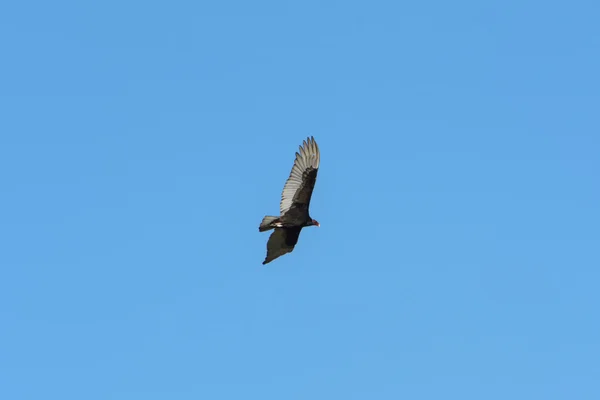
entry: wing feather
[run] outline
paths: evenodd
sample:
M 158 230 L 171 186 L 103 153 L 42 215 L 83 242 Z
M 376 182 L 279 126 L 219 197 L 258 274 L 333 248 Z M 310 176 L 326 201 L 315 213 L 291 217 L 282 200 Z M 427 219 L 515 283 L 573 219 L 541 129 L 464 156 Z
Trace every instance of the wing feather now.
M 285 214 L 292 206 L 295 203 L 308 207 L 315 182 L 320 162 L 320 152 L 317 144 L 312 136 L 304 140 L 296 155 L 295 161 L 284 187 L 280 204 L 280 215 Z
M 293 251 L 294 248 L 298 240 L 301 228 L 276 228 L 269 238 L 267 245 L 267 254 L 265 259 L 262 264 L 266 264 L 281 256 Z

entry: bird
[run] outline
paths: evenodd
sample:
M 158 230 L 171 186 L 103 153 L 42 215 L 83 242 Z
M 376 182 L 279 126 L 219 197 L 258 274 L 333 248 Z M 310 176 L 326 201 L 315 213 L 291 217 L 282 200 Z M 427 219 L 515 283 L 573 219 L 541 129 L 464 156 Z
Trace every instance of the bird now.
M 298 151 L 291 171 L 282 191 L 279 216 L 265 216 L 259 226 L 259 233 L 274 229 L 267 243 L 267 253 L 262 265 L 266 264 L 285 254 L 292 252 L 297 243 L 302 228 L 310 226 L 320 227 L 320 223 L 310 217 L 309 207 L 318 172 L 320 161 L 320 150 L 314 138 L 311 136 L 304 140 Z

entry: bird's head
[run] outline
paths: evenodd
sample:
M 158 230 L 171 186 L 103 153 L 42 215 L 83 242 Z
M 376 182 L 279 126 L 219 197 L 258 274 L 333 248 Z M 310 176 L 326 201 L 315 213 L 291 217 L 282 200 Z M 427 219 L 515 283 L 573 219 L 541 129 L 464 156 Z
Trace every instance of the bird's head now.
M 310 220 L 309 225 L 314 225 L 318 227 L 320 227 L 320 226 L 319 222 L 313 219 L 311 219 L 311 222 Z

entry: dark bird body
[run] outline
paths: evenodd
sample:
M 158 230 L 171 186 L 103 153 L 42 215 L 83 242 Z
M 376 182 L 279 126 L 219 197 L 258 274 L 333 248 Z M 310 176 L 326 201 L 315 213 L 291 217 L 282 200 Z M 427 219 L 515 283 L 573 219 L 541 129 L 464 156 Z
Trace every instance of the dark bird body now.
M 262 265 L 269 263 L 279 257 L 292 251 L 297 243 L 302 228 L 309 226 L 320 226 L 318 222 L 310 217 L 309 206 L 317 175 L 320 161 L 320 155 L 318 147 L 312 136 L 304 141 L 298 152 L 289 177 L 283 189 L 280 207 L 280 216 L 264 216 L 258 230 L 262 232 L 274 229 L 267 244 L 267 255 Z

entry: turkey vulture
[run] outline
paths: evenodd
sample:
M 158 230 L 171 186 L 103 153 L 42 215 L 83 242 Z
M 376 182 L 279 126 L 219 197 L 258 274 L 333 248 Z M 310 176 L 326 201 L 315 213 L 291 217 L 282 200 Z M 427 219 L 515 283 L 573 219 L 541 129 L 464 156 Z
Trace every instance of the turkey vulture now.
M 283 255 L 292 251 L 297 243 L 302 228 L 308 226 L 321 226 L 318 222 L 309 216 L 309 206 L 318 171 L 320 160 L 319 147 L 312 136 L 305 140 L 296 155 L 293 167 L 284 187 L 280 204 L 280 216 L 265 216 L 259 226 L 259 233 L 274 229 L 267 243 L 267 255 L 262 264 L 266 264 Z

